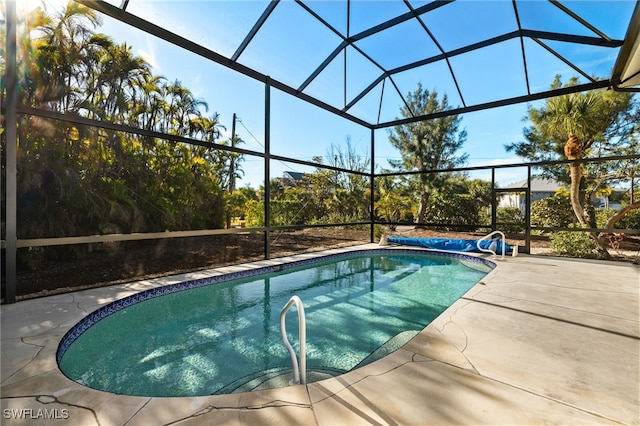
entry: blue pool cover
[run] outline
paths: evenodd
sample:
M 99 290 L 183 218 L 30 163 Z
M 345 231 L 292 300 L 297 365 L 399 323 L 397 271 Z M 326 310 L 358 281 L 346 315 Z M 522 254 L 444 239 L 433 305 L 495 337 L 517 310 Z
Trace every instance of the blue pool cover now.
M 388 242 L 397 244 L 422 247 L 440 250 L 462 252 L 479 252 L 477 245 L 478 240 L 468 239 L 426 238 L 402 237 L 389 237 Z M 502 242 L 497 239 L 485 240 L 480 241 L 480 247 L 487 250 L 494 243 L 496 248 L 491 248 L 498 254 L 502 254 Z M 512 247 L 505 243 L 505 252 L 512 251 Z

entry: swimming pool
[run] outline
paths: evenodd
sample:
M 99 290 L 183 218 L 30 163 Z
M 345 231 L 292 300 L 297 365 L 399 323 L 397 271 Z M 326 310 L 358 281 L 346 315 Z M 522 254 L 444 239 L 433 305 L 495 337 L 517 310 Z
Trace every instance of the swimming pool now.
M 466 292 L 495 266 L 486 260 L 469 256 L 399 249 L 383 249 L 347 253 L 181 283 L 145 291 L 107 305 L 88 315 L 64 336 L 58 348 L 57 359 L 61 371 L 71 379 L 89 387 L 120 394 L 147 396 L 190 396 L 231 393 L 287 385 L 291 372 L 291 361 L 283 344 L 279 326 L 279 312 L 292 295 L 298 295 L 304 303 L 307 322 L 307 364 L 309 381 L 334 376 L 371 362 L 400 347 Z M 291 314 L 286 317 L 289 339 L 297 344 L 297 317 Z

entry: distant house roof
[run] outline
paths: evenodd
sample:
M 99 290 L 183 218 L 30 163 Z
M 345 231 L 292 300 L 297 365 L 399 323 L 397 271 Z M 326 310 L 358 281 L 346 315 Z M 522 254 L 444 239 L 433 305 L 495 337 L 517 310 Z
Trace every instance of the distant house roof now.
M 563 185 L 556 181 L 552 179 L 531 178 L 530 192 L 555 192 L 560 189 Z M 508 185 L 502 188 L 505 189 L 523 189 L 527 187 L 527 180 L 523 180 Z
M 288 179 L 296 181 L 299 181 L 303 179 L 304 175 L 304 173 L 298 172 L 289 171 L 285 171 L 284 173 L 283 171 L 283 177 L 284 179 Z

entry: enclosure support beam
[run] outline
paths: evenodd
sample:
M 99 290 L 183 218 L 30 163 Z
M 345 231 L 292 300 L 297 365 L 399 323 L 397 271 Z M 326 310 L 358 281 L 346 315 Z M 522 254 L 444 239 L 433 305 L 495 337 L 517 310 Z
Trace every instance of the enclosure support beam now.
M 371 163 L 370 186 L 370 218 L 371 222 L 370 231 L 370 242 L 374 243 L 375 237 L 375 223 L 374 225 L 375 217 L 375 210 L 374 212 L 375 204 L 374 191 L 375 187 L 375 131 L 371 128 L 371 145 L 370 149 L 371 155 Z
M 271 231 L 270 216 L 271 218 L 270 209 L 271 196 L 270 189 L 270 162 L 271 158 L 270 137 L 270 119 L 271 115 L 270 100 L 270 87 L 271 89 L 269 78 L 265 82 L 265 136 L 264 134 L 265 142 L 264 171 L 264 215 L 265 237 L 264 251 L 265 259 L 270 259 Z
M 550 98 L 552 97 L 565 95 L 573 93 L 599 89 L 604 88 L 608 88 L 612 85 L 610 80 L 599 80 L 594 82 L 573 86 L 564 87 L 557 89 L 534 93 L 530 95 L 520 96 L 470 106 L 451 109 L 429 114 L 407 118 L 394 120 L 389 122 L 380 123 L 374 126 L 375 129 L 407 124 L 414 122 L 423 121 L 444 117 L 462 114 L 489 109 Z
M 491 232 L 496 231 L 497 225 L 497 193 L 496 188 L 495 173 L 496 169 L 491 167 L 491 197 L 492 201 L 491 208 Z
M 5 81 L 6 87 L 6 128 L 5 132 L 6 138 L 6 167 L 5 190 L 6 203 L 5 260 L 6 264 L 5 277 L 5 303 L 14 303 L 16 298 L 17 276 L 17 165 L 17 110 L 18 96 L 16 62 L 17 49 L 16 28 L 16 1 L 10 0 L 6 2 L 6 77 Z
M 79 3 L 131 26 L 168 42 L 244 75 L 264 83 L 268 80 L 270 86 L 310 103 L 318 107 L 366 127 L 370 128 L 371 124 L 357 117 L 353 116 L 281 82 L 222 55 L 179 35 L 110 4 L 102 0 L 75 0 Z
M 532 175 L 531 166 L 527 166 L 527 187 L 525 209 L 525 252 L 530 255 L 531 249 L 531 205 L 532 201 L 531 194 L 531 183 Z
M 264 24 L 273 11 L 277 5 L 279 0 L 272 0 L 258 20 L 256 22 L 251 30 L 233 55 L 231 59 L 232 61 L 236 62 L 260 29 Z

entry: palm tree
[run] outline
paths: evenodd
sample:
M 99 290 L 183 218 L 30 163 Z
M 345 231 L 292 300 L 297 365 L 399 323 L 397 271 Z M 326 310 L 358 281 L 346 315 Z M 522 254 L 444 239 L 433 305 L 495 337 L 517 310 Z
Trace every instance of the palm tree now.
M 576 93 L 551 99 L 547 103 L 547 108 L 542 117 L 543 126 L 548 133 L 567 137 L 564 147 L 564 154 L 568 160 L 579 160 L 585 157 L 589 149 L 597 139 L 602 137 L 603 127 L 601 116 L 601 99 L 593 92 L 587 93 Z M 595 218 L 585 210 L 583 197 L 580 190 L 583 174 L 583 165 L 578 162 L 569 163 L 570 178 L 570 198 L 572 207 L 578 221 L 583 224 L 595 227 Z
M 162 111 L 164 107 L 162 97 L 162 88 L 166 81 L 165 77 L 159 76 L 155 76 L 149 73 L 142 75 L 142 80 L 139 84 L 138 91 L 138 95 L 134 100 L 133 113 L 139 127 L 146 130 L 158 130 L 157 125 Z
M 525 141 L 505 145 L 507 152 L 513 151 L 519 156 L 535 162 L 553 161 L 563 157 L 574 161 L 569 164 L 567 177 L 566 169 L 560 166 L 542 166 L 543 175 L 570 182 L 571 207 L 574 216 L 582 224 L 592 228 L 597 228 L 592 200 L 596 192 L 605 182 L 628 179 L 635 173 L 636 167 L 632 161 L 620 161 L 594 165 L 578 160 L 593 157 L 605 157 L 609 155 L 632 155 L 638 152 L 638 134 L 640 118 L 640 109 L 630 93 L 599 89 L 585 93 L 578 93 L 547 99 L 544 105 L 538 108 L 528 107 L 528 118 L 533 125 L 524 130 Z M 573 77 L 564 86 L 558 74 L 551 85 L 552 89 L 578 85 L 578 77 Z M 604 243 L 598 240 L 603 256 L 607 256 Z M 598 239 L 597 235 L 593 233 L 591 238 Z
M 604 131 L 612 124 L 612 117 L 603 113 L 603 98 L 595 92 L 573 93 L 548 100 L 547 108 L 542 117 L 543 130 L 558 137 L 565 135 L 567 139 L 564 148 L 564 154 L 568 160 L 575 160 L 569 164 L 570 184 L 570 199 L 573 211 L 579 223 L 592 228 L 597 227 L 592 201 L 586 198 L 583 189 L 583 165 L 576 161 L 586 157 L 590 149 L 595 142 L 603 138 Z M 590 236 L 598 243 L 600 253 L 605 258 L 610 258 L 606 242 L 599 238 L 597 233 L 591 232 Z
M 164 97 L 166 104 L 164 125 L 163 132 L 184 136 L 191 136 L 199 130 L 197 127 L 192 124 L 196 118 L 202 116 L 201 107 L 206 111 L 209 109 L 207 103 L 203 100 L 195 98 L 190 90 L 182 85 L 180 81 L 177 80 L 164 87 Z
M 134 55 L 130 46 L 125 43 L 118 45 L 109 40 L 102 40 L 100 49 L 92 78 L 94 82 L 92 86 L 92 107 L 97 107 L 104 119 L 119 122 L 126 122 L 135 120 L 134 114 L 136 101 L 142 91 L 140 88 L 145 84 L 147 77 L 151 73 L 149 64 L 140 57 Z
M 217 157 L 215 149 L 165 141 L 148 136 L 129 134 L 108 129 L 40 118 L 36 115 L 23 114 L 18 128 L 20 145 L 18 185 L 19 209 L 19 235 L 23 237 L 50 237 L 100 232 L 147 231 L 171 229 L 188 229 L 195 226 L 217 227 L 223 225 L 222 187 L 219 173 L 228 159 Z M 97 12 L 76 2 L 71 2 L 58 13 L 49 14 L 45 7 L 37 7 L 25 21 L 24 36 L 18 50 L 20 103 L 41 109 L 49 109 L 98 120 L 127 124 L 139 128 L 198 138 L 213 143 L 220 137 L 219 115 L 202 116 L 208 106 L 178 82 L 168 84 L 163 77 L 153 75 L 149 64 L 134 54 L 128 43 L 117 44 L 107 35 L 92 32 L 99 23 Z M 189 187 L 189 191 L 176 190 Z
M 43 74 L 40 83 L 42 88 L 40 101 L 49 104 L 48 106 L 61 112 L 76 111 L 81 95 L 79 89 L 85 76 L 82 70 L 83 60 L 87 52 L 86 47 L 90 42 L 93 32 L 87 24 L 87 21 L 93 28 L 100 24 L 100 17 L 96 11 L 76 2 L 69 2 L 61 13 L 54 18 L 48 16 L 42 11 L 43 22 L 38 28 L 44 35 L 40 41 L 38 70 Z

